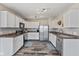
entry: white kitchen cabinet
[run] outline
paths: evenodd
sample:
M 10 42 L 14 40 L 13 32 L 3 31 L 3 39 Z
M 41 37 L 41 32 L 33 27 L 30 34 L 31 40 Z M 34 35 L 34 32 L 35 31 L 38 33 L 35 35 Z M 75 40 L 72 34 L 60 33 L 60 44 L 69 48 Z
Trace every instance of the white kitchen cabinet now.
M 73 9 L 69 10 L 66 14 L 63 15 L 64 24 L 64 27 L 79 27 L 79 9 Z
M 58 38 L 57 36 L 56 43 L 56 49 L 58 50 L 60 54 L 62 54 L 62 50 L 63 46 L 62 48 L 63 44 L 63 39 L 62 38 Z
M 15 27 L 15 15 L 7 11 L 0 11 L 0 27 Z
M 0 51 L 1 49 L 0 54 L 0 55 L 5 56 L 10 56 L 14 54 L 13 51 L 13 38 L 5 38 L 1 37 L 3 38 L 0 37 L 1 43 Z
M 22 24 L 23 20 L 21 17 L 14 15 L 14 14 L 7 11 L 0 11 L 0 27 L 14 27 L 12 28 L 16 27 L 20 27 L 19 26 L 20 21 Z
M 63 40 L 63 44 L 62 55 L 65 56 L 79 56 L 79 39 L 65 39 Z
M 0 56 L 11 56 L 15 54 L 23 45 L 24 41 L 23 43 L 23 35 L 18 35 L 20 36 L 12 37 L 0 37 Z
M 0 55 L 2 55 L 2 52 L 1 49 L 2 51 L 1 46 L 1 37 L 0 39 Z
M 16 37 L 15 37 L 14 41 L 13 45 L 14 43 L 14 51 L 15 53 L 22 47 L 24 42 L 23 41 L 23 35 L 21 35 Z
M 22 23 L 26 24 L 25 23 L 27 22 L 23 19 L 22 18 Z
M 19 21 L 20 21 L 18 16 L 16 16 L 15 25 L 15 27 L 19 27 Z
M 51 33 L 49 33 L 49 40 L 56 48 L 56 35 L 54 35 Z
M 79 39 L 74 39 L 76 38 L 70 39 L 66 38 L 68 39 L 64 38 L 60 37 L 61 38 L 57 37 L 56 44 L 56 48 L 62 56 L 79 56 Z
M 27 20 L 26 22 L 23 18 L 22 21 L 23 24 L 24 22 L 25 28 L 27 28 Z
M 7 12 L 8 11 L 0 11 L 0 27 L 7 27 L 7 14 L 8 16 Z
M 28 33 L 27 34 L 26 39 L 29 40 L 39 40 L 39 33 L 35 32 L 37 33 L 30 32 Z
M 16 18 L 15 20 L 15 15 L 9 12 L 8 11 L 7 19 L 7 23 L 8 21 L 7 26 L 8 27 L 15 27 L 15 22 Z
M 19 22 L 22 23 L 23 21 L 23 19 L 19 17 Z
M 23 19 L 18 16 L 16 16 L 15 25 L 15 27 L 19 27 L 19 23 L 24 23 L 25 25 L 25 23 L 24 19 Z
M 22 23 L 24 23 L 24 28 L 27 28 L 27 21 L 26 21 L 23 19 L 22 18 Z

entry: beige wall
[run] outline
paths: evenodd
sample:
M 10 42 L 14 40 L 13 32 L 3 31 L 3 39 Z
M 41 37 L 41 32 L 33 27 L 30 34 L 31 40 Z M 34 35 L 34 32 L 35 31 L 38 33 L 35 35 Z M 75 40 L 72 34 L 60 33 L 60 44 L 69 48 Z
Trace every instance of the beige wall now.
M 36 24 L 36 22 L 40 24 L 41 25 L 49 25 L 49 28 L 56 28 L 60 27 L 58 28 L 62 27 L 62 25 L 58 25 L 58 23 L 57 22 L 61 20 L 62 24 L 63 22 L 62 18 L 57 18 L 59 19 L 39 19 L 33 20 L 29 20 L 27 21 L 31 24 L 29 25 L 33 24 L 30 22 L 35 22 Z
M 0 5 L 0 11 L 8 11 L 22 18 L 23 18 L 22 15 L 21 15 L 17 12 L 1 4 Z
M 62 19 L 56 19 L 49 22 L 49 27 L 52 28 L 61 28 L 62 26 L 63 22 Z M 58 21 L 61 21 L 62 23 L 61 25 L 58 25 Z
M 26 21 L 33 22 L 39 22 L 41 26 L 42 25 L 48 25 L 48 19 L 31 19 Z
M 33 22 L 31 21 L 35 22 L 39 22 L 40 25 L 49 25 L 50 28 L 54 28 L 57 27 L 55 28 L 62 27 L 61 25 L 60 27 L 57 23 L 60 19 L 63 23 L 63 20 L 61 16 L 59 16 L 55 19 L 50 18 L 52 19 L 40 19 L 28 20 L 25 21 Z M 20 15 L 18 13 L 12 10 L 7 8 L 4 6 L 0 5 L 0 12 L 1 10 L 5 10 L 15 13 L 13 14 L 17 14 Z M 75 8 L 75 9 L 79 8 L 79 4 L 76 4 L 69 9 L 71 9 Z M 65 14 L 65 13 L 64 12 L 64 14 Z M 31 24 L 32 23 L 30 23 L 30 24 Z

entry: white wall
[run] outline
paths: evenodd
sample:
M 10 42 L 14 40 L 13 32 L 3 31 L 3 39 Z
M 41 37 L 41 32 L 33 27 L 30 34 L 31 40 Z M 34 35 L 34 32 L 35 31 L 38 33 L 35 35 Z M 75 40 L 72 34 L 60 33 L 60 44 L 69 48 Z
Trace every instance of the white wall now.
M 16 15 L 21 17 L 22 18 L 23 18 L 22 15 L 21 15 L 13 10 L 4 6 L 5 5 L 0 4 L 0 11 L 8 11 Z

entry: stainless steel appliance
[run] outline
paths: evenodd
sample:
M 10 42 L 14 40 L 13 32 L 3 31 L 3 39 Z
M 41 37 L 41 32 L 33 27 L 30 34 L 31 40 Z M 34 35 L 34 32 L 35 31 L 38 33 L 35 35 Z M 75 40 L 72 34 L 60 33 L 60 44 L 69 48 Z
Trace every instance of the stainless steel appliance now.
M 49 39 L 49 31 L 48 33 L 49 29 L 47 25 L 42 25 L 40 26 L 39 27 L 39 37 L 40 41 L 48 41 Z
M 25 25 L 25 24 L 20 22 L 19 24 L 19 28 L 22 29 L 24 29 Z

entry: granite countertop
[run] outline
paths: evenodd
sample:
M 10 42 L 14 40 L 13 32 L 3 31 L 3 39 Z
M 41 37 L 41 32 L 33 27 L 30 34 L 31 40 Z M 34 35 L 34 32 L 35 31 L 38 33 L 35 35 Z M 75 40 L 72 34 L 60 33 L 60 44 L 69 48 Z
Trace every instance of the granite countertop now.
M 25 33 L 7 33 L 9 34 L 4 34 L 0 35 L 0 37 L 15 37 L 23 34 Z
M 68 39 L 79 39 L 79 36 L 77 35 L 65 33 L 53 31 L 51 32 L 49 32 L 57 36 L 58 37 Z
M 39 29 L 37 28 L 27 28 L 27 30 L 26 28 L 27 32 L 39 32 Z

